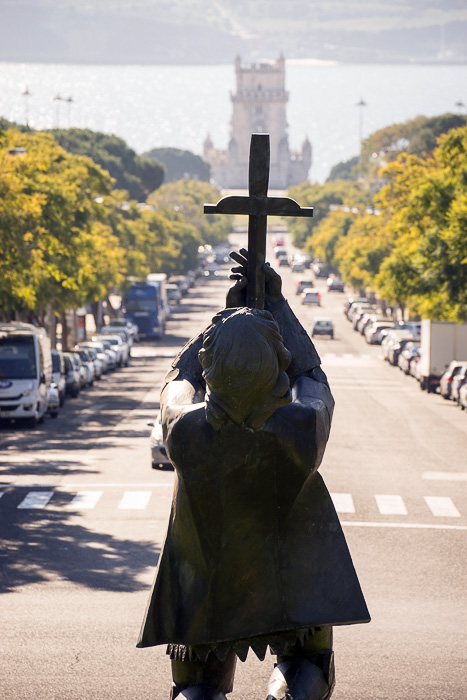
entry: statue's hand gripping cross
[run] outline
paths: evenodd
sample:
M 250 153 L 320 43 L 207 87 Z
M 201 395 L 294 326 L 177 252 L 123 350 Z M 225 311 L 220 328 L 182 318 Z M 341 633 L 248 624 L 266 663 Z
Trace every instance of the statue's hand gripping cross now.
M 267 215 L 301 217 L 313 215 L 313 207 L 301 207 L 294 199 L 283 197 L 267 197 L 269 179 L 270 157 L 270 143 L 268 134 L 252 134 L 250 148 L 249 173 L 249 196 L 225 196 L 216 204 L 204 204 L 204 214 L 240 214 L 249 216 L 248 235 L 248 258 L 247 295 L 247 306 L 253 308 L 264 309 L 264 294 L 265 282 L 262 267 L 265 261 L 267 221 Z

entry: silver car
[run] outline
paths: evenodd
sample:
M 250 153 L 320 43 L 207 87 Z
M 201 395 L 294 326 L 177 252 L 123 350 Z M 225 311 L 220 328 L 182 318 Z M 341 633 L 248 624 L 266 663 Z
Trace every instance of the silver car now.
M 172 465 L 168 457 L 163 441 L 163 437 L 161 421 L 161 413 L 159 411 L 154 421 L 148 421 L 147 425 L 152 427 L 150 438 L 151 464 L 153 469 L 162 468 L 170 466 Z

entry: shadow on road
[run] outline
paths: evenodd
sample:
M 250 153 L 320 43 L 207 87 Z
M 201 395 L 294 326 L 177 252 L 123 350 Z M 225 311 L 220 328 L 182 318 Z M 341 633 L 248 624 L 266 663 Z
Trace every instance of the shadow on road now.
M 0 527 L 3 534 L 0 552 L 0 593 L 8 592 L 18 587 L 57 580 L 65 580 L 92 589 L 121 592 L 129 592 L 148 588 L 140 579 L 141 574 L 153 569 L 160 551 L 155 545 L 123 539 L 89 529 L 73 519 L 73 512 L 47 510 L 47 519 L 16 510 L 8 509 L 9 517 L 14 513 L 14 521 L 4 522 L 4 518 L 0 519 Z M 56 493 L 54 498 L 59 505 L 61 494 Z

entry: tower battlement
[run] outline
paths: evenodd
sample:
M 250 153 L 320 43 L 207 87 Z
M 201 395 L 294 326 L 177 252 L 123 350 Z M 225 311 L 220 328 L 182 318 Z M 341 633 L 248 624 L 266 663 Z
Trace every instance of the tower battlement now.
M 306 181 L 311 163 L 311 144 L 305 139 L 302 150 L 291 153 L 289 146 L 287 131 L 286 110 L 289 94 L 285 88 L 285 61 L 282 55 L 275 61 L 263 62 L 243 65 L 239 56 L 235 59 L 236 91 L 230 95 L 232 106 L 231 133 L 227 150 L 215 149 L 210 137 L 206 138 L 204 145 L 204 158 L 210 165 L 213 180 L 221 187 L 242 189 L 247 187 L 250 137 L 252 133 L 269 133 L 271 153 L 270 185 L 271 189 L 286 189 L 290 186 Z

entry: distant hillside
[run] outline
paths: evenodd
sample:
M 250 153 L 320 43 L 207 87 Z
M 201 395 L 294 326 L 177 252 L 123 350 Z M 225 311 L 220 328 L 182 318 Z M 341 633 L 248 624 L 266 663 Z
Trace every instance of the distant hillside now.
M 309 3 L 304 0 L 151 0 L 141 0 L 137 3 L 125 0 L 11 0 L 2 0 L 0 8 L 0 61 L 65 62 L 115 64 L 217 63 L 231 62 L 237 53 L 246 61 L 262 58 L 275 58 L 281 50 L 287 58 L 311 58 L 355 62 L 465 62 L 467 54 L 467 8 L 465 0 L 318 0 Z

